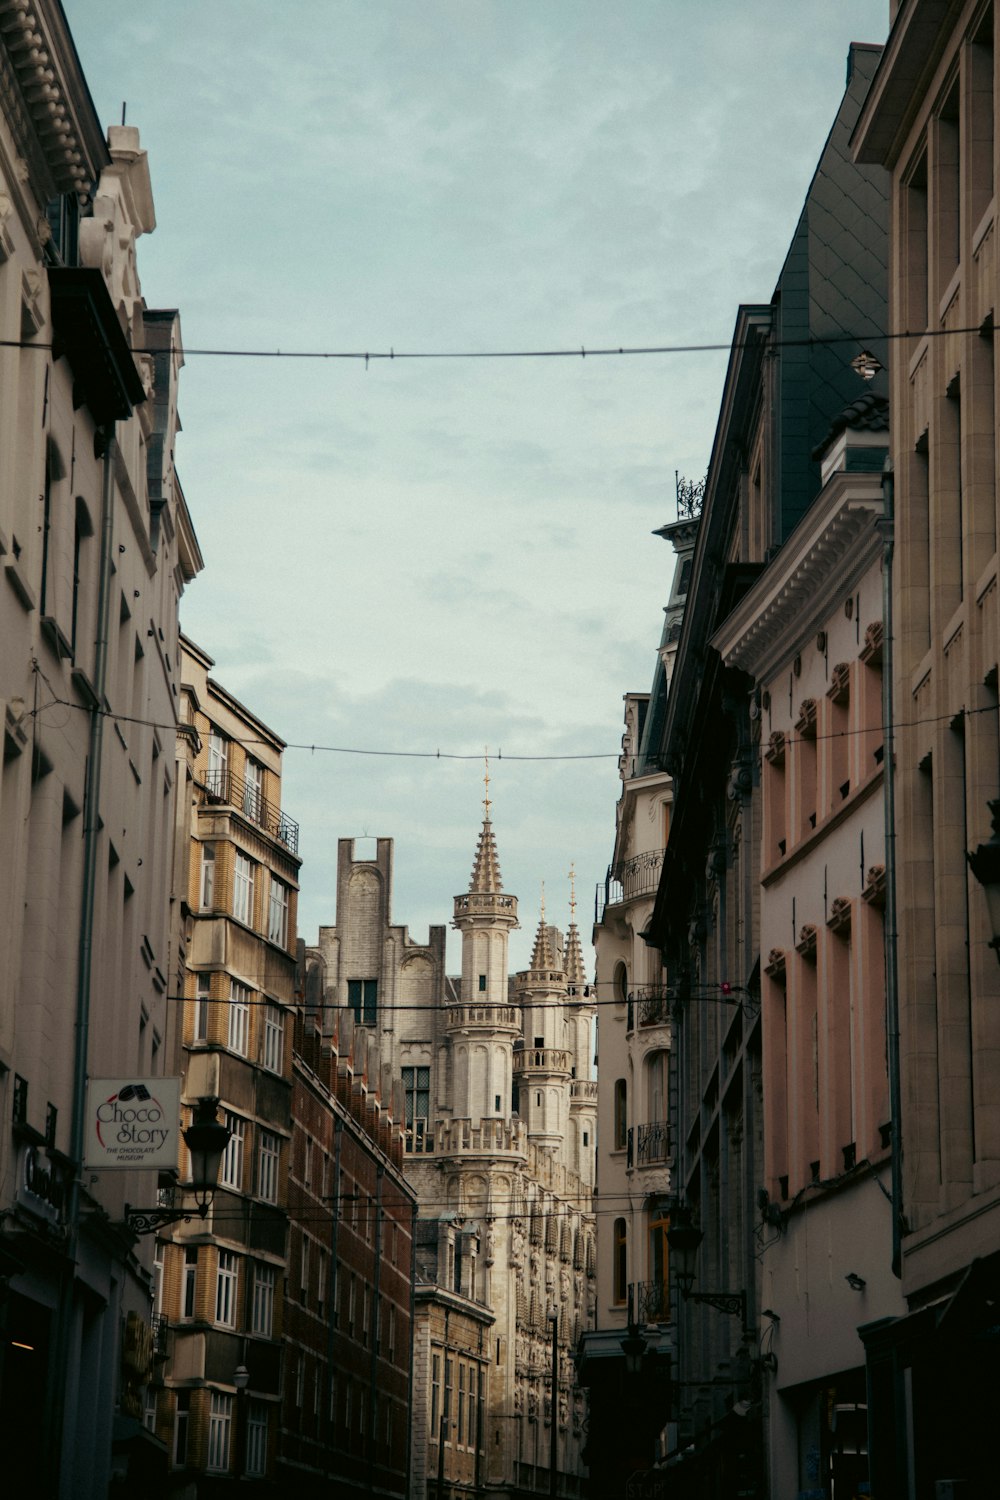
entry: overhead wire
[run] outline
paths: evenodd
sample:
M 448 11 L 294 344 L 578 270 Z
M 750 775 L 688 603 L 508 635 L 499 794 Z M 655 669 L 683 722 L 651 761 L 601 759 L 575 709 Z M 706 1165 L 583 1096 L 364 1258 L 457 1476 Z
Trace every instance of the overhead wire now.
M 191 357 L 323 361 L 338 361 L 363 364 L 367 368 L 372 362 L 437 361 L 472 361 L 536 359 L 547 360 L 721 353 L 766 345 L 770 349 L 802 349 L 850 345 L 864 349 L 869 344 L 983 333 L 982 324 L 958 328 L 888 331 L 873 328 L 857 332 L 772 339 L 766 331 L 756 332 L 748 339 L 735 339 L 631 345 L 592 346 L 580 345 L 543 348 L 487 349 L 429 349 L 397 350 L 393 345 L 386 349 L 320 349 L 244 348 L 170 345 L 166 348 L 130 347 L 133 355 L 164 355 Z M 0 347 L 54 352 L 71 352 L 71 344 L 22 339 L 0 339 Z

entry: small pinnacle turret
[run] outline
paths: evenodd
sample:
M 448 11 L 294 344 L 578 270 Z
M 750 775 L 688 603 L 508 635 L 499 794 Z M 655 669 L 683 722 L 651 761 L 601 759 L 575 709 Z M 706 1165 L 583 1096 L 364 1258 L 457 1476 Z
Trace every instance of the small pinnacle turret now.
M 582 997 L 584 989 L 588 983 L 582 953 L 581 941 L 575 918 L 576 905 L 575 890 L 575 864 L 571 864 L 569 874 L 571 884 L 570 907 L 570 921 L 568 926 L 565 953 L 565 968 L 571 992 L 575 989 L 577 997 Z

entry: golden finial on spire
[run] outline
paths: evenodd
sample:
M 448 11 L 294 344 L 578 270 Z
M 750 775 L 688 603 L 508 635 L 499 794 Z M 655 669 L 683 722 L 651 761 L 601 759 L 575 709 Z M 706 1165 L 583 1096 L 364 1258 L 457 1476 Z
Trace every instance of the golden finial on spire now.
M 571 922 L 575 922 L 575 912 L 577 903 L 575 897 L 575 861 L 572 862 L 569 870 L 569 878 L 571 883 L 570 912 Z
M 484 761 L 485 765 L 484 778 L 485 795 L 483 801 L 485 813 L 485 820 L 489 822 L 491 804 L 489 796 L 489 786 L 490 782 L 489 769 L 488 746 L 484 747 Z
M 545 913 L 545 885 L 543 880 L 541 884 L 540 915 L 541 921 L 544 925 Z

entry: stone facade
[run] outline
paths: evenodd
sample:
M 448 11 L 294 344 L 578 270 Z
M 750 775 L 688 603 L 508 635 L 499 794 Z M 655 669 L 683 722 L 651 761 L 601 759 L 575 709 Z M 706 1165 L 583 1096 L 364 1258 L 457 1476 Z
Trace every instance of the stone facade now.
M 986 889 L 998 873 L 969 856 L 991 845 L 991 806 L 1000 791 L 997 721 L 1000 615 L 997 570 L 996 311 L 1000 286 L 995 207 L 999 129 L 995 6 L 984 1 L 914 0 L 892 8 L 893 27 L 853 142 L 859 159 L 891 171 L 890 308 L 893 348 L 891 389 L 894 537 L 890 671 L 894 696 L 899 1095 L 894 1259 L 909 1311 L 867 1335 L 873 1454 L 872 1491 L 887 1495 L 986 1495 L 996 1488 L 991 1420 L 998 1398 L 995 1307 L 1000 1294 L 1000 1094 L 996 1084 L 1000 1039 L 1000 986 Z
M 339 845 L 337 925 L 320 929 L 318 945 L 307 952 L 310 980 L 331 1018 L 339 1011 L 352 1015 L 368 1057 L 367 1072 L 406 1123 L 406 1175 L 416 1191 L 421 1219 L 445 1227 L 434 1273 L 442 1295 L 457 1292 L 481 1310 L 472 1319 L 478 1328 L 491 1319 L 482 1422 L 471 1466 L 456 1450 L 455 1431 L 433 1426 L 426 1402 L 414 1414 L 413 1500 L 428 1495 L 441 1468 L 459 1490 L 478 1485 L 500 1495 L 546 1486 L 554 1450 L 560 1493 L 579 1492 L 584 1404 L 574 1382 L 571 1350 L 594 1315 L 594 1224 L 591 1203 L 596 1106 L 592 1069 L 593 996 L 586 982 L 575 923 L 565 940 L 541 918 L 530 965 L 511 985 L 507 970 L 507 937 L 517 922 L 517 898 L 503 891 L 488 801 L 469 888 L 454 901 L 454 921 L 462 936 L 462 978 L 445 975 L 444 927 L 434 927 L 422 946 L 391 920 L 392 842 L 379 838 L 373 859 L 357 859 L 351 839 Z M 427 1368 L 415 1368 L 415 1390 L 432 1395 L 435 1350 L 450 1358 L 426 1323 L 446 1305 L 437 1294 L 418 1300 L 415 1344 Z M 553 1403 L 550 1377 L 553 1337 L 558 1357 L 557 1393 Z
M 142 1424 L 142 1388 L 150 1373 L 149 1244 L 138 1247 L 123 1225 L 125 1202 L 149 1203 L 156 1193 L 156 1173 L 83 1169 L 87 1077 L 154 1078 L 163 1073 L 172 1023 L 171 884 L 177 782 L 174 749 L 180 686 L 178 599 L 202 564 L 174 463 L 178 378 L 183 359 L 178 314 L 147 309 L 137 275 L 136 241 L 156 225 L 146 154 L 133 127 L 112 127 L 104 139 L 60 5 L 50 0 L 28 7 L 0 3 L 0 659 L 4 758 L 0 772 L 0 1316 L 0 1427 L 7 1489 L 77 1500 L 108 1496 L 112 1473 L 127 1486 L 145 1485 L 165 1454 Z

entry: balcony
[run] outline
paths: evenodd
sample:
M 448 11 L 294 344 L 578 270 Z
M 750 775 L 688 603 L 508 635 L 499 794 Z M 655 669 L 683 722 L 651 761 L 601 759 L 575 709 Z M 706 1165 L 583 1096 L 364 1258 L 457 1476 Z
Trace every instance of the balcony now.
M 640 1325 L 651 1323 L 662 1323 L 670 1320 L 669 1284 L 665 1281 L 651 1281 L 631 1284 L 628 1288 L 636 1322 Z
M 573 1079 L 570 1084 L 570 1103 L 592 1103 L 596 1104 L 598 1096 L 598 1084 L 596 1080 L 587 1080 Z
M 515 1047 L 513 1061 L 514 1072 L 521 1072 L 529 1070 L 536 1070 L 548 1073 L 570 1074 L 571 1070 L 571 1054 L 569 1050 L 553 1048 L 519 1048 Z
M 445 1012 L 445 1027 L 450 1030 L 466 1030 L 472 1028 L 484 1028 L 488 1030 L 508 1030 L 515 1033 L 520 1032 L 521 1022 L 521 1012 L 519 1007 L 493 1004 L 462 1004 L 447 1006 Z
M 595 923 L 601 923 L 606 907 L 626 904 L 641 897 L 655 895 L 659 882 L 665 852 L 663 848 L 644 852 L 610 866 L 604 882 L 597 886 L 595 896 Z
M 265 799 L 257 788 L 250 785 L 232 771 L 213 769 L 206 773 L 204 781 L 209 803 L 225 804 L 234 808 L 294 854 L 298 853 L 299 825 L 276 806 Z
M 655 985 L 636 989 L 629 998 L 634 1005 L 634 1015 L 640 1028 L 670 1024 L 671 1017 L 672 992 L 666 985 Z
M 666 1121 L 656 1121 L 636 1126 L 635 1155 L 635 1164 L 639 1166 L 667 1164 L 671 1160 L 672 1152 L 669 1128 Z

